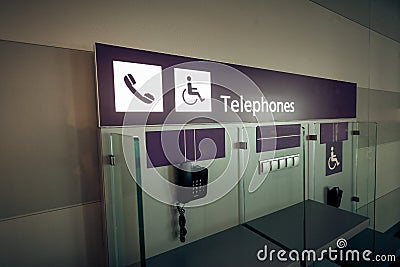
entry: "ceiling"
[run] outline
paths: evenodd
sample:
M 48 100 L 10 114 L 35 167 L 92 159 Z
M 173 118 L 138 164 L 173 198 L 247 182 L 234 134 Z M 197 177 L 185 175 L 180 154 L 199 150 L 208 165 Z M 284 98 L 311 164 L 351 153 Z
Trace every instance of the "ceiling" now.
M 400 43 L 400 0 L 309 0 L 349 19 Z

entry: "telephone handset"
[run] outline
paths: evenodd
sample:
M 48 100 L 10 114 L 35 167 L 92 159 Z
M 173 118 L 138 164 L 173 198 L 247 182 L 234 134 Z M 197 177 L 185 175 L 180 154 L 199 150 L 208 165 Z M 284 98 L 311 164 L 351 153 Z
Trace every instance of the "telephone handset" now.
M 190 163 L 185 163 L 175 167 L 176 177 L 176 184 L 180 186 L 185 187 L 181 190 L 178 190 L 178 194 L 177 198 L 180 203 L 186 203 L 196 199 L 204 198 L 207 194 L 208 174 L 208 169 L 197 165 L 194 166 Z
M 176 179 L 175 183 L 181 187 L 177 189 L 177 198 L 178 202 L 176 206 L 179 214 L 178 220 L 180 229 L 179 234 L 179 238 L 182 243 L 186 241 L 186 234 L 187 234 L 185 213 L 184 204 L 196 199 L 204 198 L 207 194 L 208 174 L 208 169 L 197 165 L 193 166 L 191 162 L 186 162 L 174 167 L 175 169 Z
M 330 189 L 328 189 L 327 196 L 327 204 L 338 208 L 340 207 L 341 201 L 343 194 L 343 190 L 342 190 L 337 186 Z
M 125 83 L 130 90 L 138 99 L 147 104 L 151 104 L 155 99 L 153 95 L 149 93 L 144 93 L 146 94 L 142 95 L 136 90 L 134 86 L 136 83 L 136 82 L 132 74 L 127 74 L 129 75 L 125 75 L 124 78 Z

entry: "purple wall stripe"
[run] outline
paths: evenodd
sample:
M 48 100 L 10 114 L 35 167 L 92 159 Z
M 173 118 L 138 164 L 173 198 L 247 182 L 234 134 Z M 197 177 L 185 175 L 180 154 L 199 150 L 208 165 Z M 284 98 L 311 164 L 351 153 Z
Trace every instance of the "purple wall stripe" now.
M 337 141 L 343 141 L 348 140 L 348 124 L 347 122 L 343 122 L 341 123 L 337 123 L 338 126 L 337 131 Z
M 300 135 L 300 129 L 301 125 L 299 124 L 293 124 L 289 125 L 284 125 L 264 126 L 257 126 L 256 129 L 256 139 L 264 138 L 268 138 L 284 136 L 296 135 Z
M 160 131 L 146 132 L 147 167 L 150 168 L 182 163 L 186 161 L 205 160 L 225 157 L 225 128 L 211 128 L 213 129 L 182 130 Z M 185 157 L 185 146 L 186 148 L 186 160 Z
M 282 136 L 299 135 L 300 135 L 300 131 L 301 125 L 299 124 L 294 124 L 292 125 L 277 125 L 276 129 L 277 135 L 278 137 Z
M 184 138 L 183 131 L 154 131 L 152 132 L 146 132 L 146 139 L 147 161 L 147 167 L 149 168 L 181 163 L 185 161 L 184 154 Z
M 274 126 L 257 126 L 256 129 L 256 138 L 257 140 L 261 138 L 267 138 L 276 137 L 276 127 Z
M 188 161 L 194 161 L 195 159 L 195 132 L 192 128 L 191 130 L 185 130 L 186 140 L 186 157 Z
M 273 138 L 271 139 L 257 140 L 256 143 L 256 151 L 257 153 L 269 151 L 273 151 L 276 150 L 276 145 L 277 139 L 275 138 Z
M 221 158 L 225 157 L 225 130 L 222 128 L 217 128 L 213 129 L 201 129 L 195 130 L 196 140 L 196 154 L 197 160 L 203 160 L 217 158 Z
M 348 140 L 348 123 L 346 122 L 341 122 L 339 123 L 324 123 L 320 125 L 320 143 L 323 144 L 334 142 L 339 142 L 343 141 Z
M 285 137 L 277 138 L 265 139 L 257 140 L 256 143 L 256 151 L 257 153 L 276 150 L 298 147 L 300 146 L 300 136 L 294 136 L 290 137 Z

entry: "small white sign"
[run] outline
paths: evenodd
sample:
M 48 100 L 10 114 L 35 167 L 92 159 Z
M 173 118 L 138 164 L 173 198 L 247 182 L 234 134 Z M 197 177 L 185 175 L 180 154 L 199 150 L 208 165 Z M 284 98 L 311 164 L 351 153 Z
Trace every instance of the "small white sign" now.
M 118 61 L 113 61 L 114 80 L 115 98 L 115 108 L 116 112 L 163 112 L 163 102 L 162 79 L 162 70 L 161 66 Z
M 211 76 L 210 72 L 186 69 L 174 68 L 175 92 L 175 110 L 178 112 L 212 112 L 211 99 Z

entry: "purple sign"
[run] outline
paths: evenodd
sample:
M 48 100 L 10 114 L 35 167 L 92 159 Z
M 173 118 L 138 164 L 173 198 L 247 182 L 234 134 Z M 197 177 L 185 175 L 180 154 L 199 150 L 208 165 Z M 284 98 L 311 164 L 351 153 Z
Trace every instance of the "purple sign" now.
M 216 62 L 108 45 L 96 43 L 95 47 L 98 101 L 99 127 L 111 126 L 196 123 L 214 122 L 247 122 L 284 121 L 322 119 L 356 118 L 356 84 L 352 83 L 281 72 L 231 64 L 224 64 Z
M 298 147 L 300 146 L 300 134 L 301 124 L 292 124 L 290 125 L 261 126 L 256 126 L 256 151 L 257 153 L 276 150 Z
M 328 176 L 337 173 L 342 172 L 342 167 L 343 163 L 342 152 L 343 143 L 341 142 L 332 142 L 330 143 L 326 143 L 326 176 Z
M 165 166 L 173 164 L 178 164 L 189 161 L 199 161 L 211 159 L 224 158 L 225 156 L 225 128 L 213 128 L 209 129 L 199 129 L 177 130 L 155 131 L 150 131 L 146 132 L 147 168 Z
M 338 123 L 324 123 L 320 125 L 320 136 L 321 134 L 320 142 L 321 144 L 333 142 L 338 142 L 348 140 L 348 123 L 346 122 L 342 122 Z

